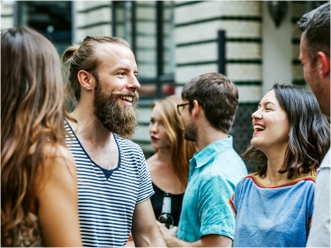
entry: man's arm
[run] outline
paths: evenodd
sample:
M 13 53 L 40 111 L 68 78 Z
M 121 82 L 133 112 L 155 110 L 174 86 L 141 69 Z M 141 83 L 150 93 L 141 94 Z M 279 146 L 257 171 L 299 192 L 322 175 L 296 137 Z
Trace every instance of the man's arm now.
M 316 181 L 315 192 L 314 209 L 312 219 L 312 223 L 309 234 L 308 238 L 307 247 L 330 247 L 330 167 L 324 167 L 318 172 Z
M 132 234 L 134 242 L 136 247 L 167 247 L 158 229 L 155 218 L 150 199 L 148 199 L 136 205 L 133 217 L 132 230 Z
M 218 235 L 212 234 L 203 236 L 200 240 L 193 242 L 187 242 L 176 237 L 176 233 L 177 227 L 175 227 L 171 229 L 170 230 L 166 228 L 161 224 L 157 221 L 159 229 L 163 238 L 166 243 L 167 247 L 231 247 L 232 245 L 232 239 L 229 238 L 225 236 Z

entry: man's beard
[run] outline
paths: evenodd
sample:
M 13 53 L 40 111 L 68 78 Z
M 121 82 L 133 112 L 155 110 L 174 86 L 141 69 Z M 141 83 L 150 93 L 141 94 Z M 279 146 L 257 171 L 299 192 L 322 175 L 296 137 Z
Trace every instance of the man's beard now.
M 124 138 L 131 138 L 134 132 L 137 125 L 138 114 L 137 109 L 136 103 L 139 97 L 137 91 L 133 92 L 127 92 L 123 93 L 119 92 L 112 92 L 110 95 L 102 91 L 101 86 L 97 78 L 97 85 L 95 89 L 94 98 L 94 114 L 100 121 L 106 129 L 123 137 Z M 122 95 L 132 95 L 133 99 L 132 106 L 124 106 L 119 104 L 118 101 Z
M 191 123 L 186 126 L 185 127 L 184 137 L 186 140 L 195 142 L 197 137 L 197 131 L 195 127 L 192 123 Z

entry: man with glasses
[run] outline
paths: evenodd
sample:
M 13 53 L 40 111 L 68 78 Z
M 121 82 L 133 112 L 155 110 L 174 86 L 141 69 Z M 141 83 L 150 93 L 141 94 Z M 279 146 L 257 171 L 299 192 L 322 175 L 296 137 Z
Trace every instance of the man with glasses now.
M 168 247 L 191 247 L 196 246 L 205 247 L 232 246 L 235 227 L 235 216 L 228 199 L 233 195 L 236 184 L 248 173 L 245 164 L 233 148 L 232 136 L 228 134 L 234 119 L 238 104 L 238 91 L 235 85 L 223 75 L 218 73 L 207 73 L 194 78 L 183 87 L 182 95 L 183 103 L 178 105 L 177 109 L 182 118 L 185 129 L 185 139 L 196 142 L 199 151 L 193 157 L 190 161 L 190 171 L 188 184 L 183 200 L 183 206 L 178 227 L 168 230 L 159 224 L 160 231 Z

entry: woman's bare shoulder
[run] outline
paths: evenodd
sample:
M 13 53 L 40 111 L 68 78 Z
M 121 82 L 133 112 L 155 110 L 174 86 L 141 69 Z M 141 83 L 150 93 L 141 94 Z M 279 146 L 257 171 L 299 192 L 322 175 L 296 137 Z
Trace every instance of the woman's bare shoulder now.
M 68 148 L 63 145 L 59 144 L 47 144 L 44 148 L 44 157 L 46 162 L 44 166 L 49 167 L 56 165 L 61 166 L 65 165 L 71 167 L 75 167 L 75 162 L 72 154 L 68 149 Z
M 38 171 L 36 179 L 36 183 L 42 188 L 42 186 L 50 182 L 58 182 L 58 184 L 76 184 L 76 170 L 75 161 L 71 153 L 65 146 L 58 144 L 47 144 L 44 148 L 44 162 Z

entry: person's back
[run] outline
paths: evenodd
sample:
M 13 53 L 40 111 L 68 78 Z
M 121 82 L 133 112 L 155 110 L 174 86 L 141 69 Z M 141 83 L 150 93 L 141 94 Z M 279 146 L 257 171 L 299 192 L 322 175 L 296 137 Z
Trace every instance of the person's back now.
M 190 161 L 190 167 L 189 178 L 183 201 L 183 206 L 176 237 L 170 236 L 173 231 L 169 232 L 160 226 L 159 227 L 168 246 L 207 246 L 211 247 L 220 246 L 231 246 L 234 234 L 235 222 L 235 217 L 230 205 L 229 200 L 237 183 L 247 174 L 246 166 L 234 149 L 232 136 L 228 134 L 233 122 L 238 104 L 238 91 L 235 85 L 223 75 L 218 73 L 207 73 L 191 79 L 183 88 L 182 93 L 183 104 L 176 105 L 182 117 L 185 129 L 185 139 L 196 142 L 198 150 Z
M 1 246 L 77 246 L 82 246 L 79 228 L 77 205 L 77 188 L 76 171 L 73 157 L 65 146 L 63 124 L 65 113 L 63 91 L 63 81 L 59 56 L 54 46 L 42 35 L 27 27 L 16 28 L 1 31 L 1 191 Z

